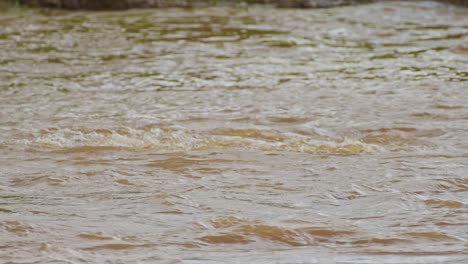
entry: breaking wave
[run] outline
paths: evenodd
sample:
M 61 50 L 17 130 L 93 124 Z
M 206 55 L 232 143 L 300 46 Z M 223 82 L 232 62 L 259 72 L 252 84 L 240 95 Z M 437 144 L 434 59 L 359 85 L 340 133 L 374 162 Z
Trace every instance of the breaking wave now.
M 117 127 L 108 129 L 64 128 L 51 128 L 39 130 L 33 134 L 31 139 L 25 140 L 27 145 L 43 148 L 67 150 L 82 148 L 123 148 L 127 150 L 142 151 L 146 150 L 167 151 L 198 151 L 224 149 L 241 149 L 267 151 L 280 151 L 338 155 L 351 155 L 375 151 L 379 149 L 378 145 L 371 144 L 358 140 L 318 139 L 294 133 L 283 133 L 275 131 L 256 129 L 217 129 L 205 131 L 193 131 L 181 129 L 163 128 L 141 128 Z

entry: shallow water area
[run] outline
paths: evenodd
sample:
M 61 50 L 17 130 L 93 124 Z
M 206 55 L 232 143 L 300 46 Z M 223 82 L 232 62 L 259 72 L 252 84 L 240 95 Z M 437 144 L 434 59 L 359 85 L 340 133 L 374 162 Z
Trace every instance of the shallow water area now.
M 121 11 L 117 12 L 73 12 L 15 9 L 0 12 L 0 261 L 25 263 L 79 262 L 142 263 L 465 263 L 468 259 L 468 169 L 468 87 L 468 9 L 434 2 L 387 2 L 327 9 L 277 9 L 263 6 Z

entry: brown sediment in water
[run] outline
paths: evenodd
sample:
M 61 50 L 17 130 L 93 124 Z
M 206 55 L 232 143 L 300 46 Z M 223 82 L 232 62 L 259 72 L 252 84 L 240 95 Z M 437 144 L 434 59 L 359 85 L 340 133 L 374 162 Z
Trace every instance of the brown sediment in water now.
M 220 262 L 264 263 L 289 262 L 397 263 L 432 262 L 463 263 L 466 242 L 467 140 L 464 122 L 468 117 L 466 104 L 465 51 L 451 49 L 464 46 L 468 9 L 429 2 L 388 1 L 375 4 L 311 10 L 274 8 L 270 6 L 231 7 L 223 6 L 196 9 L 132 10 L 121 12 L 51 12 L 38 9 L 16 9 L 0 14 L 0 252 L 5 261 L 48 263 L 60 260 L 93 263 Z M 385 53 L 395 55 L 374 60 Z
M 79 235 L 80 238 L 88 240 L 112 240 L 113 238 L 109 236 L 104 235 L 102 232 L 97 232 L 99 233 L 84 233 Z
M 265 140 L 272 141 L 276 141 L 281 142 L 285 140 L 285 137 L 279 133 L 274 131 L 269 130 L 249 129 L 217 129 L 210 132 L 214 135 L 227 136 L 234 136 L 244 138 L 249 138 Z
M 4 222 L 0 222 L 0 230 L 4 230 L 18 235 L 25 235 L 30 232 L 34 230 L 32 226 L 28 224 L 23 223 L 18 221 L 2 221 Z
M 442 233 L 436 232 L 409 232 L 404 235 L 406 235 L 415 239 L 423 239 L 440 241 L 451 240 L 456 240 L 455 238 Z
M 142 245 L 135 244 L 119 243 L 116 243 L 112 244 L 106 244 L 83 248 L 83 250 L 90 251 L 110 250 L 129 250 L 133 249 L 138 248 L 152 247 L 154 245 L 146 244 L 140 244 Z
M 212 235 L 201 237 L 200 240 L 207 243 L 212 244 L 246 244 L 254 241 L 248 239 L 241 235 L 237 234 L 227 233 L 229 234 Z

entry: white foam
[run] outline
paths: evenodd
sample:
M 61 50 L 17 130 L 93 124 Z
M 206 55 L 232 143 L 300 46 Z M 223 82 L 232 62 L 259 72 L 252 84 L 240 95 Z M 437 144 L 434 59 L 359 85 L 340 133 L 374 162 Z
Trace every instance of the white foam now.
M 59 148 L 98 147 L 113 147 L 130 149 L 135 151 L 151 149 L 165 151 L 180 151 L 222 149 L 243 149 L 265 151 L 279 151 L 347 155 L 378 151 L 379 147 L 375 145 L 363 143 L 358 140 L 347 139 L 341 142 L 330 140 L 320 140 L 309 138 L 307 136 L 290 133 L 282 134 L 282 140 L 255 138 L 239 135 L 215 135 L 205 132 L 185 130 L 181 128 L 171 129 L 152 128 L 148 129 L 138 129 L 126 127 L 116 127 L 118 128 L 95 129 L 73 128 L 50 129 L 35 132 L 33 139 L 21 143 L 35 146 L 54 149 Z

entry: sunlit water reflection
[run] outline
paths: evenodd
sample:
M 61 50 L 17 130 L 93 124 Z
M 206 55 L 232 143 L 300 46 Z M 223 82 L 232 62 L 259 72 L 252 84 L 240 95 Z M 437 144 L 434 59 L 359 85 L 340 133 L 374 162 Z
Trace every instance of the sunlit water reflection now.
M 242 263 L 462 263 L 466 260 L 468 197 L 467 161 L 468 99 L 468 9 L 429 2 L 390 2 L 367 5 L 318 10 L 273 9 L 268 7 L 137 10 L 122 12 L 67 12 L 28 10 L 11 10 L 0 14 L 0 251 L 1 261 L 52 262 L 56 261 L 129 263 L 133 262 Z

